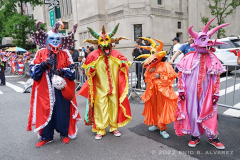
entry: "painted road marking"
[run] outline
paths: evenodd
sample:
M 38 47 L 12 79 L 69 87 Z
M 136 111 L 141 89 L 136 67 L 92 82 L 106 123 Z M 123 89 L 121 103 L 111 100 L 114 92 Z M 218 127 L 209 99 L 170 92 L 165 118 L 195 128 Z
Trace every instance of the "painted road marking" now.
M 23 92 L 23 89 L 19 87 L 8 82 L 6 82 L 6 86 L 7 86 L 13 89 L 17 92 Z

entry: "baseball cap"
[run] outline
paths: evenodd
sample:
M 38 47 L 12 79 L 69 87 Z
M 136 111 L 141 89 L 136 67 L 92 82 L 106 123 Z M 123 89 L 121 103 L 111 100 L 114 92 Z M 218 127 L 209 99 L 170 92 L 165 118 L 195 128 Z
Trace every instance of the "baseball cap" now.
M 178 37 L 174 37 L 176 38 L 172 39 L 172 41 L 176 40 L 176 41 L 180 42 L 180 39 Z

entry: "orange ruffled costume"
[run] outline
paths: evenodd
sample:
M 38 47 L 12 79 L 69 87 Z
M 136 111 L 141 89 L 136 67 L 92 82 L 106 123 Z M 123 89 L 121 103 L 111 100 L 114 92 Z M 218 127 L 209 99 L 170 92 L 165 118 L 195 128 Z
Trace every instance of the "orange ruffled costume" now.
M 148 40 L 152 43 L 151 52 L 152 55 L 143 55 L 140 57 L 148 57 L 143 63 L 144 67 L 147 67 L 145 74 L 144 74 L 147 85 L 146 91 L 144 93 L 141 98 L 145 103 L 143 114 L 145 117 L 144 123 L 147 125 L 153 125 L 162 131 L 167 129 L 166 125 L 170 123 L 175 121 L 175 112 L 177 108 L 177 101 L 178 97 L 172 87 L 174 80 L 177 76 L 177 74 L 172 67 L 168 62 L 161 62 L 162 58 L 166 55 L 166 51 L 162 51 L 163 44 L 164 43 L 156 39 L 153 39 L 161 43 L 158 47 L 153 40 L 146 38 L 142 38 Z M 160 78 L 155 78 L 154 75 L 156 73 L 160 74 Z M 151 68 L 155 68 L 155 71 L 150 73 L 149 71 Z M 150 50 L 150 48 L 145 46 L 141 48 Z M 142 46 L 137 46 L 140 47 Z

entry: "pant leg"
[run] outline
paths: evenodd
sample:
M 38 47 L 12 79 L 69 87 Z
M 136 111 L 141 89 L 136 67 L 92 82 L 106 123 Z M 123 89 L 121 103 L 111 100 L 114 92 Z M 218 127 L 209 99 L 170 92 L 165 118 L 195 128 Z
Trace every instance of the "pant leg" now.
M 42 138 L 40 139 L 45 140 L 52 140 L 53 139 L 54 131 L 54 113 L 53 111 L 51 119 L 47 125 L 47 126 L 44 127 L 42 132 L 41 135 Z
M 1 84 L 2 83 L 4 86 L 5 84 L 5 72 L 3 72 L 3 76 Z
M 175 69 L 176 74 L 177 72 L 178 74 L 178 70 L 179 71 L 177 67 Z M 178 83 L 178 77 L 176 77 L 176 83 Z
M 141 73 L 142 71 L 141 70 L 142 68 L 140 63 L 136 63 L 136 70 L 137 80 L 137 84 L 136 85 L 138 89 L 141 85 Z
M 67 137 L 68 135 L 69 122 L 70 116 L 70 101 L 66 100 L 62 95 L 61 91 L 56 89 L 55 90 L 55 96 L 56 98 L 54 108 L 54 122 L 56 131 L 59 132 L 61 137 Z
M 108 97 L 109 101 L 109 107 L 108 111 L 109 115 L 109 122 L 110 130 L 108 131 L 112 132 L 118 129 L 117 121 L 118 117 L 118 100 L 119 102 L 118 95 L 116 88 L 113 92 L 114 93 L 108 96 L 109 98 Z
M 109 116 L 108 112 L 109 102 L 108 97 L 107 95 L 103 95 L 97 94 L 95 95 L 94 104 L 94 117 L 96 128 L 96 129 L 93 128 L 92 132 L 97 132 L 97 134 L 103 135 L 107 134 L 106 133 L 105 129 L 108 127 L 109 123 Z

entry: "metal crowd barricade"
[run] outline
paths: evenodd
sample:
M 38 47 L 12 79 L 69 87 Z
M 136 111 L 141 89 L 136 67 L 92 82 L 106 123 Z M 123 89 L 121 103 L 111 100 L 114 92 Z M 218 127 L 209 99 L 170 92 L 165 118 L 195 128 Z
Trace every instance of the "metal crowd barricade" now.
M 132 61 L 132 65 L 129 68 L 129 92 L 128 96 L 129 100 L 131 97 L 133 100 L 133 93 L 134 93 L 140 98 L 141 95 L 140 94 L 145 91 L 146 87 L 146 85 L 144 81 L 145 80 L 144 75 L 146 69 L 143 69 L 143 66 L 141 65 L 142 61 Z
M 240 96 L 240 92 L 236 91 L 240 89 L 240 83 L 239 78 L 237 83 L 237 79 L 240 75 L 240 71 L 238 74 L 238 69 L 240 69 L 240 67 L 239 65 L 235 65 L 227 64 L 228 65 L 223 65 L 226 66 L 226 71 L 227 69 L 225 80 L 225 88 L 224 90 L 220 90 L 220 103 L 218 103 L 218 105 L 224 107 L 233 109 L 240 110 L 240 102 L 238 102 L 239 107 L 235 105 L 235 98 Z M 228 92 L 228 90 L 232 90 L 233 87 L 233 93 L 232 97 L 229 98 L 233 99 L 229 101 L 231 102 L 227 102 L 227 95 L 230 94 L 231 96 L 231 92 Z M 232 77 L 234 79 L 233 82 L 234 80 L 233 86 L 227 87 L 229 86 L 228 84 L 232 81 Z M 222 104 L 222 100 L 221 97 L 223 98 L 224 96 L 224 101 Z M 238 93 L 238 94 L 235 93 L 239 92 Z M 230 76 L 233 75 L 235 76 Z M 231 74 L 230 72 L 231 70 Z
M 86 76 L 85 71 L 82 67 L 82 63 L 78 62 L 75 62 L 75 82 L 77 86 L 75 90 L 76 90 L 80 89 L 87 79 L 87 74 Z
M 30 77 L 30 66 L 29 68 L 30 64 L 31 63 L 25 62 L 24 64 L 23 73 L 23 77 Z
M 218 102 L 218 105 L 224 107 L 240 110 L 240 99 L 238 98 L 240 95 L 240 70 L 238 73 L 238 69 L 240 69 L 240 65 L 224 65 L 226 68 L 227 72 L 222 74 L 221 76 L 222 86 L 224 86 L 219 89 L 220 98 Z M 141 65 L 142 61 L 133 61 L 131 66 L 129 68 L 129 92 L 128 96 L 129 100 L 130 98 L 134 99 L 133 94 L 135 94 L 139 99 L 141 96 L 142 92 L 144 92 L 146 88 L 146 85 L 144 81 L 144 75 L 145 71 Z M 176 78 L 173 85 L 173 87 L 177 92 L 177 85 Z M 237 97 L 239 101 L 236 106 L 235 103 Z M 174 65 L 174 71 L 176 67 L 176 66 L 175 62 Z M 231 86 L 228 84 L 231 83 Z M 222 88 L 226 88 L 224 89 L 220 89 Z

